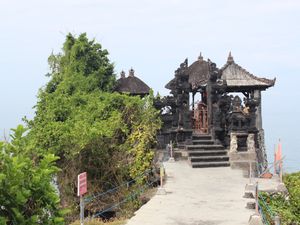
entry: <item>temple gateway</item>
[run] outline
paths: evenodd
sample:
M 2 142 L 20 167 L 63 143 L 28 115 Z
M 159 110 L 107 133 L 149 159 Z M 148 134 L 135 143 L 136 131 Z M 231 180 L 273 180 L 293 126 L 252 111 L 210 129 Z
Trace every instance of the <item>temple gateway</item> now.
M 261 92 L 275 85 L 275 79 L 272 80 L 255 76 L 236 63 L 230 53 L 226 63 L 223 67 L 219 68 L 210 60 L 204 60 L 201 54 L 196 61 L 189 65 L 187 59 L 183 62 L 175 72 L 174 78 L 167 83 L 164 87 L 170 90 L 170 96 L 158 97 L 155 101 L 155 107 L 160 110 L 163 126 L 157 137 L 159 148 L 165 148 L 168 143 L 172 142 L 179 150 L 184 155 L 188 158 L 192 167 L 196 168 L 203 167 L 232 166 L 230 167 L 249 167 L 249 162 L 253 163 L 253 167 L 262 170 L 267 167 L 267 159 L 264 141 L 264 131 L 262 125 L 262 105 Z M 143 83 L 143 90 L 139 91 L 142 96 L 150 92 L 147 85 L 140 80 L 135 82 Z M 136 90 L 126 91 L 136 95 L 137 84 L 131 84 Z M 124 83 L 126 79 L 124 73 L 117 83 Z M 129 77 L 133 77 L 133 72 L 131 71 Z

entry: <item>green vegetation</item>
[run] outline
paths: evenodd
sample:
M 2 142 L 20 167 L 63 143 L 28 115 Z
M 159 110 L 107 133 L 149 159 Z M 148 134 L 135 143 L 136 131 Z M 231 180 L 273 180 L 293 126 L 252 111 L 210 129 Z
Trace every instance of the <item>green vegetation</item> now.
M 298 173 L 286 174 L 284 177 L 284 182 L 288 190 L 289 195 L 277 194 L 273 194 L 263 193 L 263 197 L 268 205 L 271 211 L 281 217 L 283 225 L 300 225 L 300 172 L 296 172 Z M 271 219 L 270 212 L 264 206 L 263 208 L 264 212 L 270 224 L 272 224 Z
M 84 223 L 86 225 L 123 225 L 125 224 L 127 220 L 125 219 L 118 219 L 110 221 L 106 221 L 104 222 L 101 220 L 95 219 L 91 219 L 93 220 L 90 220 Z M 75 222 L 70 225 L 80 225 L 80 221 L 75 221 Z
M 75 37 L 69 33 L 63 46 L 62 53 L 56 55 L 52 54 L 49 58 L 50 71 L 49 76 L 50 80 L 45 87 L 39 91 L 36 108 L 36 115 L 32 121 L 26 121 L 30 130 L 28 136 L 31 145 L 43 154 L 48 153 L 58 156 L 57 166 L 61 169 L 57 175 L 62 207 L 70 209 L 70 213 L 66 221 L 72 221 L 78 217 L 78 198 L 76 194 L 76 178 L 78 173 L 86 171 L 88 175 L 88 184 L 89 194 L 101 192 L 116 186 L 141 174 L 146 170 L 150 168 L 154 153 L 152 149 L 155 143 L 156 132 L 160 127 L 160 120 L 157 112 L 153 106 L 153 95 L 143 98 L 126 95 L 113 92 L 116 77 L 113 73 L 113 65 L 108 58 L 108 52 L 93 40 L 88 40 L 85 33 Z M 116 202 L 124 198 L 128 191 L 124 190 L 120 192 L 94 204 L 90 204 L 86 207 L 90 212 L 101 211 L 106 204 Z M 138 182 L 143 184 L 143 176 Z
M 0 224 L 18 224 L 22 225 L 41 224 L 63 224 L 63 212 L 59 208 L 59 198 L 51 182 L 54 176 L 59 170 L 53 163 L 59 158 L 50 153 L 40 154 L 28 144 L 28 138 L 24 134 L 26 130 L 23 126 L 19 126 L 14 130 L 11 143 L 0 142 Z
M 141 191 L 136 189 L 145 186 L 146 176 L 141 176 L 146 170 L 150 169 L 154 154 L 152 149 L 155 143 L 156 133 L 161 124 L 158 113 L 153 106 L 153 95 L 142 98 L 113 92 L 116 79 L 113 70 L 113 65 L 108 58 L 108 52 L 99 44 L 87 38 L 86 34 L 82 34 L 77 37 L 68 34 L 60 54 L 51 54 L 48 60 L 50 68 L 49 76 L 50 80 L 39 92 L 34 120 L 24 119 L 28 128 L 21 126 L 14 130 L 11 143 L 0 142 L 0 224 L 66 224 L 78 219 L 79 209 L 79 199 L 76 195 L 77 190 L 76 183 L 77 175 L 81 172 L 86 171 L 88 175 L 88 194 L 99 193 L 119 185 L 127 181 L 138 177 L 130 188 L 124 187 L 117 192 L 87 204 L 86 209 L 91 213 L 101 211 L 110 204 L 116 203 L 128 198 L 130 194 L 135 193 L 131 200 L 122 205 L 122 212 L 129 215 L 140 203 Z M 113 224 L 123 224 L 122 220 L 116 220 Z M 57 180 L 58 193 L 53 180 Z M 94 220 L 91 224 L 103 224 Z

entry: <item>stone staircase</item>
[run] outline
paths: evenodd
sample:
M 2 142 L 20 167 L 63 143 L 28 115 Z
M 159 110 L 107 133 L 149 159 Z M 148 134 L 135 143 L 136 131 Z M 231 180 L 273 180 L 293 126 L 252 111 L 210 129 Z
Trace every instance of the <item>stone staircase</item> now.
M 188 158 L 193 168 L 217 167 L 226 167 L 230 166 L 229 159 L 228 155 L 227 157 L 227 152 L 222 145 L 216 144 L 210 135 L 193 135 L 192 144 L 193 145 L 186 145 L 186 147 L 188 154 Z

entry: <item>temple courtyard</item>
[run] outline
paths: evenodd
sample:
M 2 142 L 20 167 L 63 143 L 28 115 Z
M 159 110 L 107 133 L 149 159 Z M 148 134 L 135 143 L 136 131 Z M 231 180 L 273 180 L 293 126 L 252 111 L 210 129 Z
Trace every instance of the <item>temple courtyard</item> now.
M 244 178 L 242 170 L 234 170 L 228 167 L 193 169 L 188 163 L 188 161 L 177 161 L 174 163 L 164 163 L 167 178 L 164 187 L 166 191 L 166 195 L 160 195 L 156 194 L 152 199 L 138 210 L 132 218 L 128 221 L 127 225 L 244 225 L 248 224 L 250 216 L 254 214 L 254 210 L 245 208 L 250 199 L 243 198 L 246 184 L 249 183 L 249 178 Z

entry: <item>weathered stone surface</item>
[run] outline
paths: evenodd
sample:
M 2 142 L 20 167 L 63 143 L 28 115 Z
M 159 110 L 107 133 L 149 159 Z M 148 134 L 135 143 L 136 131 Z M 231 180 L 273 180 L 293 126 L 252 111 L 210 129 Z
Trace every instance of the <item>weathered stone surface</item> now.
M 261 96 L 260 92 L 275 84 L 275 80 L 270 80 L 263 78 L 259 78 L 251 74 L 235 63 L 232 56 L 229 56 L 227 63 L 222 69 L 218 69 L 215 63 L 200 56 L 198 60 L 190 65 L 188 65 L 188 59 L 184 60 L 176 71 L 174 77 L 166 86 L 170 91 L 170 96 L 155 99 L 155 105 L 157 109 L 161 110 L 161 117 L 163 122 L 163 126 L 158 138 L 160 148 L 163 148 L 171 141 L 179 145 L 185 145 L 192 140 L 193 134 L 202 135 L 210 135 L 215 143 L 221 144 L 232 152 L 248 151 L 257 154 L 255 161 L 262 163 L 263 170 L 266 166 L 266 155 L 264 149 L 264 140 L 261 134 Z M 238 167 L 241 163 L 243 168 L 245 166 L 239 159 L 239 162 L 232 161 L 232 167 Z M 243 99 L 238 95 L 231 95 L 232 92 L 239 92 L 244 95 Z M 199 101 L 195 102 L 195 95 L 200 95 Z
M 253 214 L 253 210 L 246 209 L 246 205 L 249 199 L 243 198 L 244 188 L 248 180 L 242 176 L 242 172 L 238 170 L 232 170 L 229 168 L 215 168 L 193 169 L 188 165 L 186 161 L 177 161 L 174 163 L 165 163 L 166 172 L 168 176 L 164 187 L 167 193 L 166 195 L 156 195 L 136 212 L 135 216 L 130 219 L 127 225 L 195 225 L 199 224 L 208 225 L 247 225 L 250 215 Z
M 288 192 L 288 191 L 284 183 L 279 183 L 277 187 L 277 191 L 279 192 L 283 192 L 284 193 Z
M 251 215 L 249 220 L 248 225 L 264 225 L 262 219 L 260 215 L 254 214 L 255 215 Z

